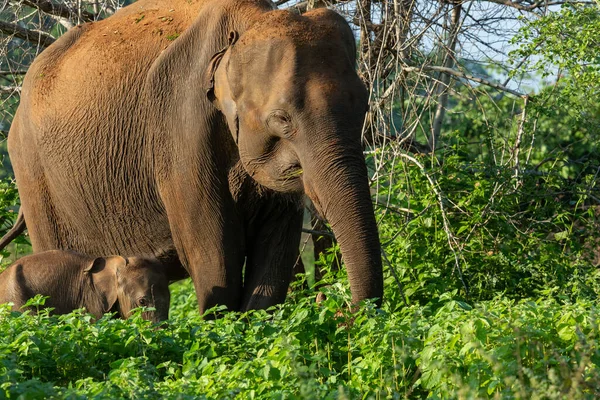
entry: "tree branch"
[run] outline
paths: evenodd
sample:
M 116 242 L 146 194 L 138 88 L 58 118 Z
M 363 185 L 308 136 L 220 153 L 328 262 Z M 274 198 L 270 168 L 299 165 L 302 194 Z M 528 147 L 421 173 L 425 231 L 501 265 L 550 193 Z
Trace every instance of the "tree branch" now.
M 519 2 L 515 2 L 508 0 L 486 0 L 486 1 L 501 5 L 502 5 L 514 8 L 523 11 L 532 11 L 537 8 L 541 6 L 547 4 L 543 1 L 537 1 L 530 5 L 524 5 Z
M 516 181 L 516 188 L 520 185 L 519 174 L 519 156 L 524 128 L 525 123 L 527 116 L 527 106 L 529 97 L 527 95 L 524 100 L 523 108 L 519 125 L 517 133 L 517 136 L 511 158 L 515 157 L 514 158 L 513 163 L 514 173 L 514 177 Z
M 382 24 L 376 24 L 369 21 L 364 21 L 359 18 L 356 16 L 352 19 L 352 23 L 358 26 L 363 26 L 369 31 L 373 32 L 377 32 L 386 27 Z
M 509 88 L 501 84 L 492 82 L 488 80 L 470 75 L 453 69 L 439 66 L 424 66 L 420 67 L 408 66 L 403 66 L 401 70 L 408 72 L 420 72 L 424 71 L 441 72 L 460 78 L 479 83 L 511 94 L 515 96 L 524 98 L 527 95 Z M 388 88 L 382 97 L 382 99 L 390 95 L 388 92 L 390 88 Z
M 9 36 L 13 36 L 20 39 L 28 41 L 34 44 L 38 44 L 44 47 L 47 47 L 53 43 L 56 39 L 47 33 L 42 31 L 36 30 L 32 30 L 24 28 L 18 25 L 0 21 L 0 33 L 2 33 Z
M 290 6 L 286 8 L 290 10 L 297 12 L 301 14 L 305 13 L 308 9 L 309 1 L 302 1 Z M 340 3 L 346 3 L 351 0 L 325 0 L 324 3 L 329 6 Z M 291 0 L 281 0 L 274 3 L 278 6 L 284 4 Z
M 308 7 L 308 1 L 303 1 L 286 8 L 290 10 L 298 13 L 301 14 L 306 12 Z
M 531 12 L 539 8 L 547 8 L 551 6 L 567 4 L 573 4 L 592 5 L 597 3 L 593 1 L 565 1 L 561 0 L 548 2 L 543 0 L 538 0 L 528 5 L 525 5 L 520 2 L 516 1 L 504 0 L 483 0 L 485 1 L 514 8 L 518 10 Z
M 428 141 L 429 147 L 435 152 L 439 140 L 448 100 L 448 93 L 451 79 L 449 74 L 441 74 L 436 90 L 438 97 L 438 103 L 432 125 L 432 134 Z M 456 55 L 456 46 L 461 25 L 461 20 L 462 4 L 459 3 L 454 6 L 450 24 L 450 31 L 448 34 L 448 43 L 444 60 L 443 67 L 448 69 L 452 69 Z
M 2 77 L 14 75 L 25 75 L 27 72 L 27 70 L 12 70 L 14 71 L 8 70 L 0 70 L 0 76 Z
M 19 86 L 0 86 L 0 92 L 5 93 L 10 93 L 19 92 L 21 91 L 21 87 Z
M 510 89 L 504 85 L 458 71 L 454 69 L 437 66 L 423 66 L 417 67 L 415 66 L 405 65 L 400 68 L 405 72 L 414 72 L 418 73 L 427 72 L 443 72 L 443 73 L 491 87 L 518 97 L 524 98 L 529 95 Z M 398 77 L 384 92 L 379 99 L 377 106 L 381 107 L 387 98 L 391 96 L 403 79 L 402 77 Z
M 97 20 L 97 15 L 82 9 L 83 10 L 75 10 L 65 4 L 55 3 L 49 0 L 22 0 L 22 4 L 31 7 L 36 8 L 51 15 L 59 17 L 76 19 L 79 18 L 85 22 L 89 22 Z
M 320 231 L 304 228 L 302 228 L 302 232 L 305 233 L 318 236 L 324 236 L 328 237 L 335 238 L 335 237 L 332 233 L 324 231 Z

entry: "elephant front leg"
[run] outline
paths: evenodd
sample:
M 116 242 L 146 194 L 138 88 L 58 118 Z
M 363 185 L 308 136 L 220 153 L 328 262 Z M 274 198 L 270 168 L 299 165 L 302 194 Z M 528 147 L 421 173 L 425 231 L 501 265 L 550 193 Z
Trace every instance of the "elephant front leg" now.
M 230 310 L 239 310 L 242 290 L 242 273 L 245 257 L 242 229 L 233 209 L 233 201 L 217 193 L 210 196 L 191 196 L 189 188 L 181 187 L 163 191 L 162 196 L 166 207 L 173 240 L 180 260 L 192 278 L 197 296 L 200 314 L 217 305 L 225 305 Z
M 293 269 L 299 256 L 299 247 L 301 235 L 303 212 L 301 201 L 292 201 L 285 199 L 272 199 L 267 203 L 263 205 L 248 230 L 247 243 L 247 256 L 242 305 L 242 310 L 257 309 L 264 309 L 276 304 L 282 303 L 285 299 L 292 276 Z

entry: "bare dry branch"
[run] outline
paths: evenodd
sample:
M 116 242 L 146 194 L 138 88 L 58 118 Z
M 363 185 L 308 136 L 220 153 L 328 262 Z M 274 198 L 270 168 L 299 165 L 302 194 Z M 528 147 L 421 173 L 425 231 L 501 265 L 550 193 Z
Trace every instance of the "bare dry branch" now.
M 0 92 L 9 93 L 13 93 L 17 92 L 17 93 L 21 91 L 21 87 L 17 86 L 0 86 Z
M 23 4 L 30 7 L 36 8 L 44 12 L 54 16 L 65 18 L 81 19 L 82 21 L 89 22 L 97 20 L 98 16 L 83 9 L 77 10 L 70 8 L 65 4 L 55 3 L 49 0 L 22 0 Z
M 302 230 L 303 233 L 307 233 L 313 235 L 320 236 L 324 236 L 334 238 L 334 236 L 331 232 L 321 231 L 304 228 Z
M 408 66 L 403 66 L 402 69 L 407 72 L 418 72 L 427 71 L 442 72 L 460 78 L 475 82 L 506 92 L 518 97 L 524 97 L 528 95 L 514 90 L 509 88 L 501 84 L 497 83 L 481 78 L 477 77 L 452 69 L 439 66 L 424 66 L 420 67 Z
M 527 95 L 524 99 L 523 109 L 522 111 L 518 129 L 517 133 L 517 137 L 515 143 L 512 155 L 513 159 L 514 177 L 517 180 L 516 185 L 519 186 L 519 156 L 521 147 L 521 143 L 523 135 L 525 122 L 527 117 L 527 106 L 529 98 Z
M 308 5 L 308 1 L 304 1 L 297 3 L 287 8 L 290 10 L 301 14 L 307 11 Z
M 551 6 L 556 6 L 566 4 L 591 5 L 597 4 L 597 2 L 591 1 L 570 1 L 566 0 L 554 1 L 550 2 L 542 0 L 538 0 L 528 4 L 525 4 L 528 2 L 521 1 L 499 0 L 483 0 L 485 1 L 513 8 L 522 11 L 532 12 L 538 9 L 546 9 Z
M 27 72 L 27 70 L 12 70 L 14 71 L 8 70 L 0 70 L 0 76 L 6 76 L 25 75 Z
M 485 0 L 492 3 L 503 5 L 514 8 L 518 10 L 525 11 L 532 11 L 542 6 L 544 6 L 547 4 L 543 1 L 537 1 L 529 5 L 523 5 L 522 2 L 515 2 L 508 0 Z
M 43 47 L 47 47 L 52 44 L 56 40 L 51 35 L 45 32 L 36 30 L 27 29 L 15 24 L 0 21 L 0 32 L 4 34 L 9 36 L 13 36 L 20 39 L 25 40 L 37 45 L 38 44 Z
M 290 10 L 297 12 L 301 14 L 306 12 L 309 7 L 309 1 L 302 1 L 290 6 L 286 8 Z M 350 2 L 352 0 L 326 0 L 324 3 L 328 5 L 341 4 Z M 292 0 L 283 0 L 275 3 L 275 5 L 279 6 L 287 3 Z
M 352 22 L 356 25 L 360 25 L 362 24 L 367 30 L 372 32 L 376 32 L 384 28 L 384 25 L 380 24 L 376 24 L 369 21 L 361 21 L 358 17 L 354 17 Z
M 437 85 L 436 91 L 438 95 L 438 103 L 431 129 L 432 133 L 429 139 L 429 147 L 434 151 L 439 141 L 440 135 L 448 101 L 448 91 L 451 79 L 451 75 L 442 72 L 441 81 Z M 460 18 L 461 18 L 462 5 L 458 4 L 453 7 L 452 15 L 448 37 L 448 43 L 446 47 L 446 53 L 444 58 L 443 67 L 447 69 L 452 69 L 456 55 L 455 51 L 461 24 Z

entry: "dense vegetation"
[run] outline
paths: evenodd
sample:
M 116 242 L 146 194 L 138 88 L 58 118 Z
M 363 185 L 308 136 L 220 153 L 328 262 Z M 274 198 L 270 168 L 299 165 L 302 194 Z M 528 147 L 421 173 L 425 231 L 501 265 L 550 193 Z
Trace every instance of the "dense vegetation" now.
M 157 330 L 138 317 L 125 321 L 106 318 L 94 323 L 82 312 L 53 318 L 43 311 L 36 316 L 9 312 L 3 307 L 0 328 L 0 393 L 9 398 L 79 397 L 126 398 L 324 398 L 422 398 L 429 395 L 435 398 L 478 398 L 490 396 L 525 398 L 592 398 L 598 395 L 600 353 L 598 349 L 598 308 L 590 301 L 566 302 L 549 298 L 517 301 L 500 298 L 471 305 L 452 299 L 453 292 L 436 298 L 436 305 L 410 305 L 393 312 L 369 307 L 351 315 L 344 311 L 348 297 L 343 284 L 335 284 L 327 289 L 328 299 L 317 305 L 306 292 L 295 292 L 284 305 L 273 310 L 246 314 L 228 313 L 221 319 L 206 321 L 197 316 L 190 284 L 173 286 L 174 301 L 171 318 L 165 328 Z
M 106 317 L 95 323 L 83 309 L 65 316 L 50 316 L 40 297 L 32 301 L 41 311 L 37 314 L 11 312 L 6 306 L 0 307 L 0 398 L 336 398 L 483 398 L 556 399 L 599 398 L 600 390 L 599 304 L 600 274 L 600 66 L 596 49 L 600 48 L 600 7 L 568 5 L 523 24 L 513 41 L 511 77 L 534 73 L 541 89 L 518 98 L 506 85 L 474 84 L 466 78 L 454 81 L 437 148 L 428 147 L 439 101 L 434 97 L 436 78 L 407 75 L 402 84 L 409 89 L 378 109 L 400 72 L 370 82 L 373 94 L 381 84 L 381 102 L 372 101 L 373 114 L 382 117 L 366 126 L 381 136 L 366 147 L 385 264 L 385 296 L 381 310 L 369 303 L 351 312 L 349 288 L 345 271 L 332 268 L 339 254 L 335 246 L 315 263 L 327 273 L 315 288 L 312 274 L 299 275 L 284 305 L 269 310 L 246 313 L 227 312 L 217 319 L 203 318 L 198 313 L 190 280 L 173 284 L 170 320 L 159 329 L 137 316 L 127 321 Z M 5 232 L 14 220 L 19 197 L 7 166 L 0 184 L 0 224 Z M 31 250 L 24 236 L 2 253 L 4 267 Z M 7 130 L 19 98 L 3 95 L 0 130 Z M 430 62 L 440 55 L 431 52 L 426 55 L 410 54 L 414 62 Z M 496 71 L 479 66 L 468 71 L 491 78 Z M 0 75 L 1 83 L 19 83 L 22 75 Z M 24 47 L 9 45 L 8 57 L 18 58 Z M 43 21 L 57 37 L 64 29 Z M 315 302 L 317 289 L 327 294 L 323 302 Z M 408 131 L 412 146 L 402 144 Z M 459 60 L 466 69 L 470 62 Z

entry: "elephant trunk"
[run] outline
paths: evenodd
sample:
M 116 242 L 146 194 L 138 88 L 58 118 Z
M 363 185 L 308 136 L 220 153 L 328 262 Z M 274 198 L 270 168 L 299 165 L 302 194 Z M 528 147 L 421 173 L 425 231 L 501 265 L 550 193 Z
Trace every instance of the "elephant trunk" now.
M 160 314 L 158 310 L 156 311 L 151 311 L 143 312 L 142 314 L 142 318 L 149 321 L 153 323 L 159 323 L 167 319 L 167 318 Z
M 367 170 L 361 148 L 348 149 L 348 146 L 339 146 L 331 145 L 325 149 L 338 149 L 334 154 L 329 150 L 313 157 L 311 161 L 303 164 L 310 168 L 304 168 L 304 181 L 305 191 L 319 212 L 330 224 L 339 244 L 350 281 L 353 304 L 368 298 L 377 298 L 380 306 L 383 293 L 382 265 L 379 238 L 370 193 Z

